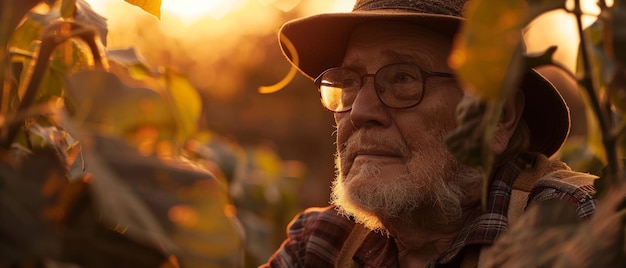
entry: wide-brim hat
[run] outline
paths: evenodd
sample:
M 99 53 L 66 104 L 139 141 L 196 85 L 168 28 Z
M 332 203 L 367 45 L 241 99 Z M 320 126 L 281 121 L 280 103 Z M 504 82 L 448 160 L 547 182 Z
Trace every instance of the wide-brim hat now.
M 462 14 L 465 0 L 357 0 L 352 12 L 319 14 L 290 21 L 284 24 L 279 31 L 279 40 L 283 54 L 306 77 L 313 79 L 327 69 L 340 66 L 344 57 L 348 39 L 351 33 L 356 26 L 363 23 L 378 20 L 385 20 L 406 21 L 442 33 L 456 34 L 464 20 Z M 520 84 L 520 88 L 525 94 L 525 107 L 522 116 L 530 129 L 530 144 L 529 151 L 540 152 L 548 156 L 553 155 L 563 144 L 569 132 L 570 126 L 570 115 L 568 107 L 558 90 L 544 77 L 534 70 L 529 70 L 524 76 Z M 289 43 L 293 44 L 295 54 L 289 48 Z

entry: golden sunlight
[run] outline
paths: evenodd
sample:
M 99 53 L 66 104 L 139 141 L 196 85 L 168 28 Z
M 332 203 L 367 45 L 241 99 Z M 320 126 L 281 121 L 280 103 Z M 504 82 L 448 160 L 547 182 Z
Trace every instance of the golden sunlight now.
M 575 72 L 579 41 L 579 37 L 576 28 L 576 21 L 574 15 L 563 10 L 555 10 L 542 14 L 530 23 L 525 32 L 525 40 L 528 53 L 537 53 L 545 51 L 548 47 L 554 45 L 559 46 L 554 55 L 555 61 L 562 64 L 571 72 Z M 595 1 L 591 0 L 582 0 L 581 5 L 583 13 L 582 24 L 584 28 L 590 26 L 596 19 L 600 11 Z M 566 0 L 566 10 L 574 10 L 574 0 Z M 606 0 L 608 6 L 613 6 L 613 0 Z
M 174 15 L 185 25 L 190 25 L 205 17 L 211 17 L 215 19 L 219 19 L 223 17 L 233 10 L 245 3 L 245 0 L 231 0 L 227 1 L 219 0 L 205 0 L 201 1 L 191 0 L 179 0 L 171 1 L 163 0 L 161 9 L 163 13 L 169 13 Z

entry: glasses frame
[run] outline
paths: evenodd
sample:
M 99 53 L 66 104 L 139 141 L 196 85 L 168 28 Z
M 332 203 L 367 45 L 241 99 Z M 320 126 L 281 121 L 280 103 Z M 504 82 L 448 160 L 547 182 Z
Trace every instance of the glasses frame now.
M 374 73 L 361 74 L 354 69 L 338 67 L 327 69 L 315 78 L 314 82 L 320 93 L 320 101 L 326 110 L 336 113 L 341 113 L 350 111 L 352 108 L 352 103 L 349 107 L 342 110 L 333 110 L 326 106 L 321 93 L 322 89 L 322 77 L 329 72 L 339 70 L 345 70 L 353 72 L 360 76 L 360 83 L 358 91 L 359 91 L 363 88 L 365 77 L 371 77 L 374 79 L 375 91 L 378 98 L 386 107 L 393 109 L 406 109 L 414 107 L 420 104 L 426 92 L 426 86 L 428 78 L 433 77 L 441 77 L 456 78 L 456 74 L 441 72 L 436 72 L 422 69 L 420 66 L 414 63 L 404 62 L 394 63 L 383 66 Z M 398 107 L 390 106 L 381 98 L 380 94 L 379 85 L 376 81 L 376 76 L 384 69 L 396 65 L 408 65 L 414 67 L 419 70 L 423 80 L 422 83 L 422 93 L 419 99 L 416 103 L 406 106 Z M 358 97 L 358 92 L 355 98 Z

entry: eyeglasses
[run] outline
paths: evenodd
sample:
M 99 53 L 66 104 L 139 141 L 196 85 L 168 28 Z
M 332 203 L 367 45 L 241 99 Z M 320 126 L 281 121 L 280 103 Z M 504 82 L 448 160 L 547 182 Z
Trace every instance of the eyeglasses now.
M 350 110 L 364 82 L 364 77 L 373 77 L 375 86 L 376 93 L 381 102 L 389 108 L 402 109 L 413 107 L 419 104 L 423 98 L 427 79 L 434 76 L 441 77 L 456 77 L 452 73 L 433 72 L 420 69 L 417 65 L 409 63 L 397 63 L 384 66 L 374 74 L 366 74 L 362 75 L 353 70 L 345 68 L 332 68 L 325 71 L 318 76 L 314 81 L 320 92 L 321 96 L 321 101 L 325 108 L 333 112 L 345 112 Z

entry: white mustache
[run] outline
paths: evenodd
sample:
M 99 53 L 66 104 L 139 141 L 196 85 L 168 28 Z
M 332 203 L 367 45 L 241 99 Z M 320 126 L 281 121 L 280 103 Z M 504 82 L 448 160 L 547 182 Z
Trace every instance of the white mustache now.
M 377 132 L 365 131 L 363 129 L 359 129 L 351 135 L 343 145 L 343 149 L 341 151 L 342 158 L 351 161 L 356 157 L 359 152 L 366 151 L 374 151 L 387 152 L 405 157 L 405 158 L 410 156 L 410 151 L 405 143 L 397 138 L 391 137 L 387 137 Z

